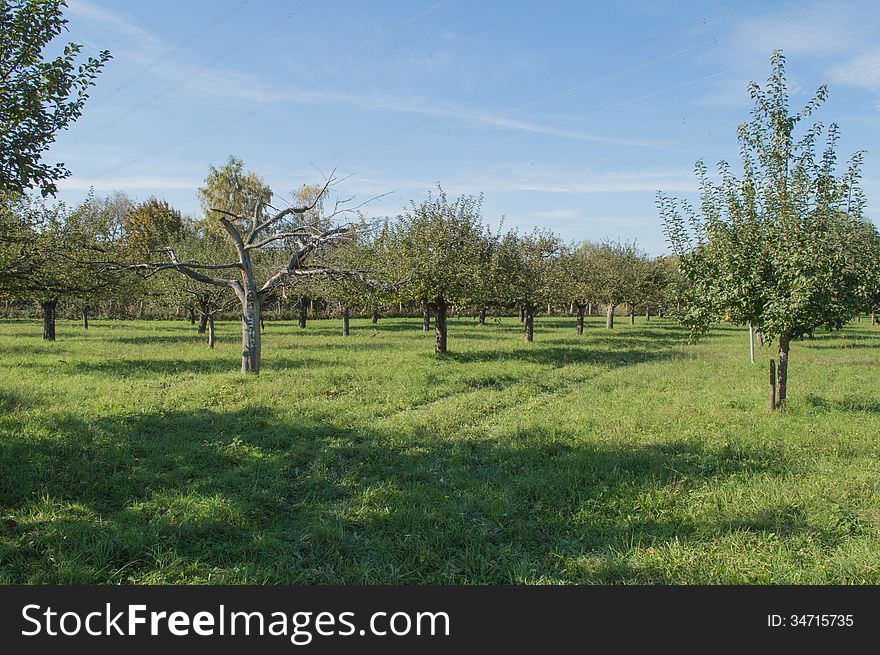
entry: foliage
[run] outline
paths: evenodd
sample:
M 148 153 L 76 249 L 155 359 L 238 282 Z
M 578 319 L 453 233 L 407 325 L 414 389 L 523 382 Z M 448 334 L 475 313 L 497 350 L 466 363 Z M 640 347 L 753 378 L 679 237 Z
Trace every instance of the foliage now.
M 859 183 L 862 153 L 855 154 L 844 171 L 838 173 L 836 147 L 840 133 L 836 125 L 814 124 L 797 137 L 794 130 L 820 106 L 828 94 L 824 85 L 799 113 L 790 114 L 783 55 L 776 51 L 771 59 L 772 71 L 765 89 L 752 82 L 750 92 L 755 104 L 750 120 L 738 128 L 743 171 L 738 177 L 725 161 L 718 164 L 719 182 L 713 182 L 701 161 L 696 168 L 701 187 L 699 211 L 660 194 L 658 203 L 665 231 L 690 285 L 684 318 L 695 336 L 706 331 L 713 322 L 723 320 L 750 325 L 768 337 L 781 334 L 794 340 L 813 333 L 817 328 L 840 329 L 852 316 L 863 289 L 859 271 L 848 258 L 846 246 L 861 223 L 865 201 Z M 825 138 L 824 151 L 817 153 L 818 142 Z
M 196 313 L 203 317 L 213 317 L 222 311 L 232 306 L 236 299 L 229 288 L 211 284 L 182 275 L 165 272 L 155 277 L 160 285 L 163 295 L 170 304 L 193 308 Z M 170 235 L 170 239 L 164 243 L 172 247 L 181 261 L 188 264 L 216 265 L 228 261 L 230 257 L 234 257 L 234 253 L 227 240 L 211 232 L 201 232 L 191 221 L 185 223 L 182 229 Z
M 105 50 L 77 65 L 82 46 L 69 42 L 55 58 L 48 58 L 47 47 L 65 28 L 67 21 L 62 15 L 65 0 L 0 0 L 0 134 L 0 193 L 23 193 L 36 186 L 43 196 L 54 195 L 57 190 L 56 181 L 71 174 L 63 163 L 49 164 L 41 161 L 42 155 L 55 140 L 57 133 L 66 128 L 80 117 L 91 85 L 111 55 Z
M 257 210 L 263 217 L 273 197 L 272 191 L 255 172 L 245 172 L 243 161 L 231 154 L 224 166 L 217 168 L 211 165 L 203 187 L 198 188 L 198 192 L 204 213 L 203 222 L 198 226 L 209 232 L 226 237 L 227 233 L 220 223 L 220 215 L 210 209 L 219 209 L 232 214 L 252 218 Z M 241 227 L 240 221 L 234 221 L 237 227 Z
M 388 237 L 388 249 L 393 276 L 406 281 L 402 288 L 402 298 L 418 305 L 442 306 L 472 303 L 481 278 L 485 273 L 485 253 L 484 242 L 486 231 L 481 222 L 482 197 L 461 196 L 451 202 L 440 186 L 436 194 L 429 194 L 427 199 L 418 204 L 412 201 L 410 207 L 394 224 Z
M 124 250 L 134 260 L 148 260 L 155 257 L 155 252 L 168 245 L 184 232 L 183 214 L 169 205 L 167 201 L 150 198 L 133 206 L 123 217 L 122 227 Z
M 595 245 L 587 241 L 580 243 L 563 245 L 560 252 L 557 271 L 556 300 L 562 303 L 574 303 L 577 307 L 582 308 L 593 302 L 596 302 L 601 294 L 597 284 L 597 275 L 599 264 L 598 255 L 599 251 Z
M 636 302 L 642 299 L 648 275 L 648 257 L 634 242 L 606 241 L 595 246 L 592 255 L 594 262 L 596 298 L 607 305 L 616 306 L 626 302 Z
M 555 268 L 560 249 L 559 238 L 547 231 L 536 229 L 530 233 L 521 235 L 514 231 L 509 232 L 502 236 L 495 251 L 494 266 L 498 278 L 502 281 L 497 290 L 497 300 L 500 305 L 506 307 L 523 307 L 532 312 L 541 305 L 552 299 L 556 289 Z
M 13 251 L 12 257 L 17 259 L 17 265 L 5 272 L 7 295 L 21 299 L 27 298 L 39 301 L 56 301 L 60 299 L 82 299 L 113 284 L 115 277 L 90 263 L 95 254 L 94 243 L 87 234 L 78 229 L 78 224 L 69 220 L 68 210 L 63 203 L 48 204 L 44 199 L 21 195 L 11 206 L 12 221 L 18 233 L 17 240 L 7 252 Z

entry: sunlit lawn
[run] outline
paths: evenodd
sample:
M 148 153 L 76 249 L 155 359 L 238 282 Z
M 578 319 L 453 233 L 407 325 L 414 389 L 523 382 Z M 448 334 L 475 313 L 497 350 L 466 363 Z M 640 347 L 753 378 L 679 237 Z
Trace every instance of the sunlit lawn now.
M 767 411 L 767 349 L 757 351 L 761 363 L 751 365 L 745 330 L 726 325 L 698 345 L 687 345 L 684 330 L 658 318 L 605 331 L 599 318 L 591 319 L 583 337 L 574 336 L 573 319 L 538 317 L 535 344 L 523 343 L 515 317 L 481 327 L 464 318 L 450 321 L 449 355 L 437 359 L 419 320 L 353 321 L 352 337 L 342 339 L 338 321 L 313 321 L 305 331 L 290 323 L 267 322 L 260 378 L 239 375 L 239 326 L 221 322 L 214 352 L 187 322 L 94 322 L 87 333 L 74 322 L 59 323 L 57 343 L 43 342 L 38 322 L 0 322 L 0 581 L 46 583 L 769 583 L 880 582 L 880 328 L 856 322 L 838 336 L 823 334 L 792 347 L 788 413 L 774 416 Z

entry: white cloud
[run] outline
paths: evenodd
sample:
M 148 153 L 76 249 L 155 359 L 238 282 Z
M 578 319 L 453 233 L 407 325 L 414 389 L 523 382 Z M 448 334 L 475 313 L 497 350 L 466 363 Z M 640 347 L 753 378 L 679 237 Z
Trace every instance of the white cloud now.
M 854 57 L 842 64 L 833 67 L 830 71 L 830 79 L 834 82 L 871 90 L 880 89 L 880 49 L 865 52 Z
M 790 11 L 744 21 L 730 32 L 732 48 L 724 48 L 722 56 L 729 60 L 743 61 L 755 57 L 760 58 L 760 64 L 750 68 L 750 76 L 742 76 L 720 82 L 707 94 L 698 100 L 699 104 L 715 108 L 740 108 L 751 104 L 746 91 L 746 84 L 752 80 L 763 83 L 769 71 L 768 64 L 770 53 L 777 49 L 782 50 L 788 60 L 788 86 L 791 97 L 812 95 L 819 83 L 842 84 L 869 89 L 880 89 L 880 51 L 876 48 L 873 32 L 877 24 L 873 15 L 856 10 L 842 11 L 835 3 L 821 2 Z M 811 61 L 818 65 L 818 76 L 802 83 L 796 73 Z
M 531 213 L 528 217 L 540 220 L 562 220 L 564 221 L 582 218 L 584 213 L 582 209 L 575 209 L 559 208 L 557 209 L 543 210 Z
M 464 122 L 481 124 L 489 126 L 564 138 L 610 144 L 649 148 L 661 148 L 660 142 L 636 138 L 601 135 L 559 128 L 511 118 L 503 113 L 470 108 L 451 106 L 444 106 L 427 98 L 386 95 L 300 89 L 286 94 L 283 100 L 306 104 L 324 104 L 343 103 L 366 110 L 408 113 L 441 118 L 448 118 Z
M 443 179 L 442 186 L 448 192 L 454 194 L 465 194 L 519 192 L 533 192 L 555 194 L 634 193 L 653 193 L 660 189 L 666 192 L 694 192 L 699 187 L 692 172 L 640 171 L 599 172 L 587 169 L 571 170 L 555 170 L 533 166 L 529 163 L 508 163 L 485 171 L 463 171 L 451 179 Z M 344 183 L 345 191 L 360 194 L 363 198 L 393 191 L 401 198 L 401 206 L 410 198 L 436 188 L 437 181 L 409 179 L 384 178 L 380 175 L 353 176 Z M 554 218 L 567 218 L 562 213 Z M 401 211 L 399 206 L 391 214 Z M 383 206 L 392 204 L 384 201 Z
M 164 47 L 164 41 L 136 25 L 132 20 L 120 13 L 113 12 L 86 0 L 70 0 L 68 10 L 71 15 L 95 27 L 105 27 L 110 28 L 117 33 L 121 32 L 129 37 L 134 37 L 144 45 L 149 45 L 155 47 Z
M 470 178 L 470 185 L 486 191 L 503 191 L 586 194 L 597 193 L 616 193 L 655 192 L 659 189 L 670 192 L 685 192 L 694 191 L 698 186 L 691 172 L 677 173 L 666 171 L 639 171 L 599 172 L 587 169 L 575 170 L 549 170 L 523 164 L 500 167 L 481 176 L 477 175 Z

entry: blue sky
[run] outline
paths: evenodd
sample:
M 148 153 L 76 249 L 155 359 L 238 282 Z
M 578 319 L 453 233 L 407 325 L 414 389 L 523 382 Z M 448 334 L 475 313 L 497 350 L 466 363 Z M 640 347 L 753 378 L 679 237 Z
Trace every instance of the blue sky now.
M 69 0 L 70 39 L 85 44 L 88 53 L 107 48 L 115 56 L 95 86 L 82 118 L 59 138 L 47 158 L 65 162 L 74 174 L 62 183 L 59 198 L 75 204 L 92 185 L 100 195 L 119 189 L 140 200 L 155 194 L 187 212 L 200 212 L 196 192 L 210 164 L 220 165 L 233 153 L 282 195 L 335 169 L 345 179 L 338 192 L 364 200 L 393 191 L 366 207 L 372 216 L 395 215 L 439 182 L 451 194 L 483 192 L 485 221 L 517 228 L 549 227 L 567 239 L 632 238 L 654 255 L 666 251 L 654 203 L 658 188 L 679 196 L 694 193 L 694 161 L 737 160 L 736 127 L 748 114 L 747 82 L 767 78 L 771 50 L 784 49 L 794 105 L 803 104 L 821 83 L 829 83 L 831 98 L 815 118 L 842 126 L 841 154 L 868 149 L 864 179 L 871 219 L 878 223 L 880 108 L 880 18 L 872 1 L 589 2 L 574 0 L 426 0 L 357 2 L 352 0 L 153 0 L 149 1 Z

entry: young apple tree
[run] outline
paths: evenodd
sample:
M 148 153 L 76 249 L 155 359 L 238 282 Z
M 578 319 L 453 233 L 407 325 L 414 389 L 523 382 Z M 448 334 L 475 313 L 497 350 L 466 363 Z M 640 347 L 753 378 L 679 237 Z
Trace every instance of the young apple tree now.
M 862 155 L 857 152 L 842 171 L 838 170 L 837 156 L 838 126 L 817 123 L 795 132 L 827 98 L 825 85 L 797 114 L 790 111 L 783 55 L 777 50 L 771 57 L 771 74 L 765 87 L 752 83 L 749 88 L 754 104 L 750 119 L 737 129 L 743 170 L 738 176 L 725 161 L 718 164 L 719 182 L 712 182 L 702 161 L 695 166 L 700 184 L 700 209 L 660 194 L 657 201 L 664 229 L 689 285 L 683 315 L 694 337 L 707 331 L 713 322 L 725 320 L 742 325 L 750 324 L 764 336 L 778 341 L 778 366 L 772 390 L 774 410 L 786 407 L 789 345 L 821 328 L 840 329 L 852 316 L 862 294 L 861 274 L 845 246 L 861 222 L 865 202 L 859 184 Z

